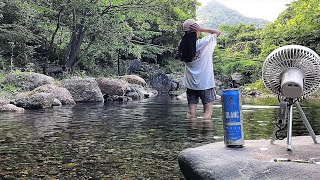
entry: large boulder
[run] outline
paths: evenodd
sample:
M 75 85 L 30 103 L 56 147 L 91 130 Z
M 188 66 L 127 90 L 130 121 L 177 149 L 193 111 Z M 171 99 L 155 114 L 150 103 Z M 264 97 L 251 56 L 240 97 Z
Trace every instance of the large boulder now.
M 132 74 L 137 75 L 141 77 L 147 81 L 147 82 L 156 74 L 160 73 L 164 73 L 165 71 L 157 64 L 149 64 L 145 62 L 143 62 L 137 59 L 136 59 L 129 61 L 129 65 L 127 70 L 127 74 L 132 75 Z
M 171 86 L 173 91 L 184 90 L 186 89 L 184 81 L 184 74 L 170 74 L 166 75 L 171 79 Z
M 118 96 L 122 96 L 126 93 L 125 92 L 129 85 L 128 83 L 120 79 L 104 78 L 100 77 L 102 78 L 97 78 L 96 81 L 97 82 L 100 89 L 102 93 L 106 97 L 117 95 Z
M 72 79 L 67 79 L 62 81 L 62 87 L 66 88 L 71 94 L 75 102 L 104 102 L 104 99 L 100 89 L 97 82 L 92 78 L 83 78 L 85 79 L 79 78 L 70 78 Z
M 229 148 L 225 146 L 224 142 L 220 142 L 212 143 L 194 148 L 188 148 L 179 153 L 178 161 L 181 172 L 186 180 L 198 180 L 219 179 L 223 180 L 228 179 L 246 180 L 251 179 L 275 179 L 279 180 L 284 179 L 297 179 L 320 180 L 319 165 L 320 161 L 319 156 L 319 151 L 320 145 L 313 142 L 312 138 L 305 136 L 297 136 L 293 138 L 293 151 L 287 151 L 287 141 L 277 141 L 276 144 L 271 144 L 269 140 L 246 140 L 243 148 Z
M 145 72 L 147 68 L 147 63 L 143 62 L 138 59 L 133 59 L 135 60 L 131 60 L 130 62 L 127 70 L 128 74 L 134 74 L 138 73 L 139 74 L 141 72 Z
M 75 104 L 75 102 L 71 94 L 67 89 L 63 87 L 59 87 L 55 85 L 51 84 L 47 84 L 39 87 L 33 90 L 34 92 L 41 93 L 39 92 L 49 93 L 53 94 L 54 98 L 58 99 L 61 103 L 63 105 L 71 105 Z M 55 104 L 57 104 L 56 102 Z
M 150 79 L 150 85 L 151 87 L 159 92 L 161 92 L 168 93 L 168 92 L 177 90 L 179 85 L 178 84 L 177 82 L 173 80 L 167 75 L 161 72 L 160 72 L 156 74 Z
M 42 85 L 48 84 L 52 84 L 54 82 L 54 78 L 42 74 L 30 72 L 20 72 L 18 73 L 14 73 L 8 74 L 5 78 L 3 82 L 5 84 L 9 84 L 20 88 L 23 90 L 30 91 Z
M 121 77 L 126 81 L 131 84 L 135 84 L 143 86 L 146 86 L 147 84 L 145 80 L 141 77 L 137 75 L 126 75 Z
M 15 98 L 14 103 L 17 106 L 22 107 L 26 109 L 42 109 L 52 107 L 52 106 L 54 102 L 54 96 L 50 93 L 45 93 L 27 92 L 23 92 L 18 94 L 17 94 Z

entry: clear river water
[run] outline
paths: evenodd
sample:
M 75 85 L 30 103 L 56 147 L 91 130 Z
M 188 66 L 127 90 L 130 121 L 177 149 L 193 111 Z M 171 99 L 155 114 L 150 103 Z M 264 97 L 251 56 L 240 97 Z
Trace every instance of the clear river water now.
M 159 96 L 153 98 L 125 103 L 109 102 L 102 104 L 79 104 L 72 106 L 64 106 L 41 110 L 28 110 L 23 113 L 0 113 L 0 179 L 119 179 L 123 180 L 136 179 L 182 179 L 178 164 L 177 157 L 182 150 L 220 141 L 223 141 L 223 125 L 221 113 L 221 102 L 215 102 L 212 122 L 199 118 L 192 121 L 186 118 L 187 105 L 185 101 L 174 100 L 167 96 Z M 274 99 L 248 99 L 242 101 L 244 135 L 246 140 L 265 139 L 270 139 L 278 113 L 278 102 Z M 301 104 L 308 119 L 316 134 L 320 135 L 320 101 L 306 101 Z M 308 135 L 307 131 L 296 111 L 294 111 L 293 136 Z M 201 117 L 202 105 L 197 110 Z

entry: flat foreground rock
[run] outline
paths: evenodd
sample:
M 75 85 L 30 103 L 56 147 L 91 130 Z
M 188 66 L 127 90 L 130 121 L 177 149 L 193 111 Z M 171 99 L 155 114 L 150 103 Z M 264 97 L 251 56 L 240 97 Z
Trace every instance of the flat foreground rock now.
M 282 179 L 297 179 L 320 180 L 320 144 L 315 144 L 310 136 L 300 136 L 298 137 L 293 137 L 292 144 L 292 151 L 287 151 L 286 140 L 276 140 L 274 145 L 270 144 L 270 140 L 246 140 L 243 148 L 227 148 L 224 144 L 224 142 L 219 142 L 210 144 L 195 148 L 190 148 L 185 150 L 180 153 L 178 158 L 180 169 L 186 180 L 229 179 Z M 320 140 L 320 136 L 317 136 L 318 143 Z

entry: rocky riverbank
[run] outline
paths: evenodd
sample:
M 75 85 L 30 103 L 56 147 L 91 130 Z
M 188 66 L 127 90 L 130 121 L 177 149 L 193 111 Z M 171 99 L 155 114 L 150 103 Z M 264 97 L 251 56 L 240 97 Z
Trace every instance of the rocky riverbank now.
M 115 78 L 111 77 L 85 78 L 77 77 L 73 77 L 59 81 L 52 77 L 37 73 L 29 72 L 14 72 L 16 73 L 11 73 L 5 76 L 1 83 L 1 88 L 6 90 L 1 91 L 0 98 L 0 111 L 13 111 L 22 112 L 26 109 L 41 109 L 56 106 L 71 105 L 82 102 L 126 101 L 129 101 L 147 98 L 157 95 L 157 91 L 149 87 L 144 79 L 136 75 L 130 75 L 120 76 Z M 12 89 L 16 89 L 13 92 Z

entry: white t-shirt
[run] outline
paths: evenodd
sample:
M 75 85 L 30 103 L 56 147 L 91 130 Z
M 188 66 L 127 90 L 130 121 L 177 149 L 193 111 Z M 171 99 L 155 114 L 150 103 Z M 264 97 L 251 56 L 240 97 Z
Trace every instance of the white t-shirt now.
M 213 68 L 213 60 L 212 56 L 213 56 L 214 49 L 217 43 L 217 38 L 216 34 L 210 34 L 196 41 L 196 55 L 195 59 L 191 62 L 186 63 L 185 70 L 185 79 L 184 77 L 186 87 L 193 90 L 204 90 L 212 88 L 216 87 L 215 86 Z

